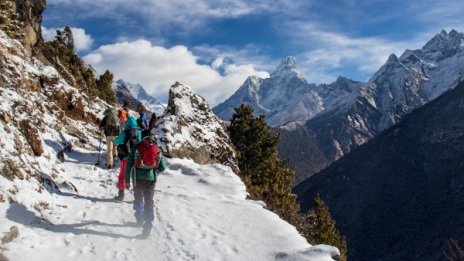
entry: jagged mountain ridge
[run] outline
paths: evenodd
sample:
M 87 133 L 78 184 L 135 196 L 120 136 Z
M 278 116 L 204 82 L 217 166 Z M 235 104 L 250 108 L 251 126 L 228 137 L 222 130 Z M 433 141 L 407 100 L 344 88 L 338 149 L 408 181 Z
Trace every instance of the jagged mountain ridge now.
M 133 108 L 137 108 L 138 104 L 142 103 L 149 111 L 154 112 L 158 115 L 161 115 L 164 111 L 165 107 L 159 100 L 152 96 L 147 93 L 143 87 L 139 84 L 135 84 L 129 83 L 123 80 L 124 79 L 120 79 L 114 83 L 113 88 L 118 99 L 118 103 L 122 105 L 127 98 L 132 103 Z
M 311 207 L 311 200 L 318 192 L 329 207 L 339 229 L 346 237 L 350 248 L 349 258 L 353 260 L 445 260 L 444 251 L 448 250 L 448 240 L 453 239 L 464 242 L 464 232 L 462 221 L 464 217 L 464 177 L 463 173 L 464 141 L 464 82 L 461 82 L 457 87 L 405 117 L 401 122 L 350 153 L 319 173 L 307 179 L 295 188 L 303 208 L 307 209 Z
M 296 168 L 297 183 L 317 172 L 335 160 L 350 152 L 354 148 L 366 142 L 394 124 L 400 122 L 403 117 L 419 107 L 436 98 L 447 90 L 454 88 L 457 82 L 464 77 L 464 35 L 453 30 L 449 34 L 443 31 L 436 35 L 421 49 L 412 51 L 407 49 L 399 58 L 395 55 L 391 55 L 387 61 L 375 74 L 370 80 L 352 93 L 352 97 L 344 100 L 335 106 L 322 112 L 308 121 L 302 126 L 296 126 L 305 130 L 293 131 L 288 128 L 281 128 L 282 141 L 279 147 L 279 152 L 283 158 L 307 158 L 304 162 L 294 163 L 290 161 L 289 166 Z M 312 144 L 307 148 L 302 147 L 296 152 L 285 143 L 303 139 Z M 323 154 L 313 158 L 314 151 L 309 151 L 310 147 L 317 147 Z M 320 157 L 324 157 L 327 161 L 319 161 Z
M 295 58 L 287 56 L 271 74 L 270 78 L 264 79 L 254 76 L 249 77 L 239 89 L 228 99 L 214 108 L 213 111 L 221 118 L 225 120 L 229 120 L 233 113 L 234 108 L 243 103 L 251 105 L 254 109 L 255 115 L 264 114 L 269 125 L 276 126 L 295 121 L 303 123 L 307 120 L 313 117 L 322 111 L 332 107 L 347 97 L 362 84 L 339 76 L 339 78 L 332 84 L 325 84 L 317 85 L 308 83 L 303 76 L 296 63 Z

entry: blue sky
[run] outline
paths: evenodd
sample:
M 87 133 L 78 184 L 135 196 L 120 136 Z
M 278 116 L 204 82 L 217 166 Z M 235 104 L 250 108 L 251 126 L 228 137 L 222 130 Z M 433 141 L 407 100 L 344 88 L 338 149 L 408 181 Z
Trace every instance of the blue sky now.
M 252 0 L 101 0 L 47 0 L 47 7 L 43 19 L 43 33 L 46 39 L 53 38 L 53 30 L 67 25 L 73 27 L 78 53 L 99 72 L 110 69 L 116 76 L 130 82 L 142 84 L 148 92 L 166 101 L 169 87 L 177 80 L 189 85 L 215 105 L 228 97 L 251 75 L 267 77 L 285 56 L 295 56 L 301 70 L 309 82 L 320 83 L 330 83 L 340 75 L 359 81 L 367 81 L 392 53 L 399 55 L 406 49 L 418 49 L 442 29 L 464 31 L 464 20 L 461 12 L 464 8 L 464 0 L 402 0 L 322 0 L 318 1 Z

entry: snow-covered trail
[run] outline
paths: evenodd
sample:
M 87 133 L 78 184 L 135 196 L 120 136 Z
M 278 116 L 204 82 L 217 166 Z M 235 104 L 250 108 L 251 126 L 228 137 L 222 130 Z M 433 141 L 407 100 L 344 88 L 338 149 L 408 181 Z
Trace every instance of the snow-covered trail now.
M 336 253 L 336 248 L 324 246 L 310 247 L 294 228 L 274 214 L 265 210 L 259 202 L 245 200 L 246 194 L 245 187 L 238 177 L 229 168 L 219 164 L 199 165 L 190 160 L 170 159 L 168 170 L 159 175 L 155 195 L 155 226 L 149 239 L 143 240 L 136 238 L 142 229 L 136 225 L 131 204 L 133 199 L 132 192 L 127 193 L 124 203 L 112 200 L 117 191 L 115 185 L 119 168 L 112 169 L 94 168 L 95 154 L 77 149 L 67 155 L 67 161 L 62 164 L 68 179 L 77 187 L 79 196 L 69 192 L 53 195 L 53 201 L 41 211 L 46 220 L 39 218 L 36 213 L 19 204 L 0 204 L 0 211 L 4 212 L 6 219 L 0 227 L 3 231 L 12 226 L 19 227 L 19 237 L 7 245 L 6 256 L 11 260 L 185 260 L 331 260 L 330 255 Z

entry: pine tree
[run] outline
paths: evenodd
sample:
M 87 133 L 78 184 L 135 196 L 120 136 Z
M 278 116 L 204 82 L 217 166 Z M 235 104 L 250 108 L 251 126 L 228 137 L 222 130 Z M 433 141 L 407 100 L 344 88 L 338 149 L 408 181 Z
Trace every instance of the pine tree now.
M 278 214 L 286 220 L 290 222 L 292 219 L 297 224 L 297 217 L 299 210 L 299 206 L 294 195 L 290 193 L 294 175 L 294 171 L 286 167 L 287 162 L 279 159 L 277 153 L 277 146 L 280 138 L 279 134 L 272 132 L 266 124 L 264 116 L 253 117 L 253 107 L 243 104 L 236 108 L 232 117 L 230 126 L 228 128 L 232 142 L 236 148 L 239 168 L 241 172 L 241 176 L 252 198 L 262 200 L 266 203 L 267 207 Z
M 109 70 L 106 70 L 104 74 L 102 74 L 96 82 L 97 87 L 98 91 L 98 96 L 102 99 L 111 104 L 117 103 L 116 102 L 116 97 L 114 92 L 112 88 L 114 76 L 113 75 Z
M 46 43 L 43 46 L 43 53 L 48 60 L 56 66 L 54 66 L 66 80 L 71 85 L 82 90 L 92 99 L 97 96 L 110 103 L 115 103 L 116 101 L 115 95 L 108 80 L 110 75 L 112 80 L 112 75 L 108 70 L 97 82 L 93 70 L 87 66 L 84 62 L 76 53 L 72 31 L 69 27 L 66 27 L 62 30 L 58 30 L 54 40 Z
M 332 219 L 329 210 L 327 206 L 318 194 L 314 200 L 314 207 L 306 213 L 304 219 L 305 227 L 303 233 L 307 239 L 311 244 L 326 244 L 336 246 L 340 250 L 341 256 L 341 260 L 346 260 L 346 252 L 347 248 L 345 239 L 341 236 L 339 232 L 335 226 L 336 222 Z
M 57 33 L 55 37 L 56 41 L 57 41 L 64 46 L 70 51 L 68 52 L 75 53 L 74 40 L 71 28 L 67 26 L 62 30 L 57 30 L 56 33 Z
M 328 208 L 319 196 L 315 199 L 315 207 L 306 214 L 302 214 L 296 197 L 291 191 L 294 175 L 294 171 L 286 167 L 287 162 L 279 159 L 277 153 L 277 148 L 280 138 L 278 134 L 272 132 L 266 124 L 264 116 L 254 117 L 252 107 L 241 104 L 234 112 L 228 130 L 236 151 L 241 178 L 244 182 L 251 197 L 265 202 L 268 209 L 277 213 L 280 217 L 296 227 L 306 238 L 312 244 L 324 243 L 338 247 L 341 253 L 341 260 L 346 260 L 346 243 L 335 228 L 335 223 L 331 218 Z

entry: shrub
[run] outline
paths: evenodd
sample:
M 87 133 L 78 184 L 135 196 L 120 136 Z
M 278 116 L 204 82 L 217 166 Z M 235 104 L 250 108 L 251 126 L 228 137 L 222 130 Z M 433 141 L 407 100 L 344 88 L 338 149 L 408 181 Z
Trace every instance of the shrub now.
M 24 120 L 20 122 L 20 127 L 21 131 L 25 137 L 33 152 L 35 156 L 41 156 L 43 152 L 43 148 L 42 146 L 41 139 L 35 127 L 28 120 Z

